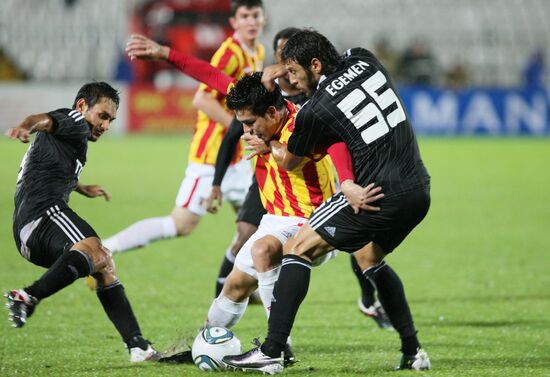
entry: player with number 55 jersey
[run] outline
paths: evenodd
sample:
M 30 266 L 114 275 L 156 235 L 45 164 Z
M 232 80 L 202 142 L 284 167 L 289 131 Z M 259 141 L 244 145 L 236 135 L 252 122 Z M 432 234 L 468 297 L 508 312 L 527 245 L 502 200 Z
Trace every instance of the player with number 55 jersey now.
M 290 82 L 311 97 L 297 114 L 294 131 L 286 147 L 272 146 L 271 153 L 283 154 L 281 167 L 289 170 L 320 145 L 343 140 L 352 155 L 355 183 L 363 187 L 374 183 L 382 188 L 385 197 L 372 204 L 381 208 L 379 212 L 356 211 L 343 193 L 337 193 L 315 210 L 294 238 L 285 243 L 281 271 L 274 289 L 268 333 L 265 341 L 261 346 L 242 355 L 224 357 L 223 361 L 231 368 L 243 370 L 257 370 L 261 368 L 278 371 L 282 370 L 279 358 L 291 329 L 300 304 L 307 294 L 312 260 L 327 253 L 334 248 L 354 254 L 363 273 L 377 288 L 380 301 L 401 339 L 402 358 L 398 369 L 430 370 L 431 365 L 426 352 L 421 348 L 402 284 L 398 276 L 384 261 L 385 256 L 396 248 L 426 215 L 430 205 L 430 177 L 422 161 L 415 136 L 395 87 L 386 71 L 373 54 L 362 48 L 350 49 L 342 57 L 329 40 L 316 31 L 305 29 L 293 35 L 282 50 L 281 56 L 284 66 L 265 69 L 262 82 L 269 87 L 274 78 L 288 73 Z

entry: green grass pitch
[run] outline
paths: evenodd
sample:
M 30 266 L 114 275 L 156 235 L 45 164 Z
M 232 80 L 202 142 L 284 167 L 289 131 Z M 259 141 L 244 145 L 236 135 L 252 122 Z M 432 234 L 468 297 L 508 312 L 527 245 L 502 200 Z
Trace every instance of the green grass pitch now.
M 432 176 L 432 206 L 426 219 L 387 260 L 400 275 L 404 283 L 421 341 L 432 359 L 433 369 L 424 376 L 550 376 L 550 367 L 550 193 L 550 139 L 422 138 L 420 144 L 424 160 Z M 6 310 L 0 323 L 0 376 L 198 376 L 204 373 L 189 365 L 130 364 L 122 343 L 94 295 L 80 280 L 42 303 L 23 330 L 9 327 Z M 213 295 L 215 278 L 221 259 L 234 231 L 234 215 L 226 205 L 220 215 L 207 215 L 189 238 L 158 242 L 145 249 L 116 256 L 117 268 L 145 335 L 162 351 L 173 343 L 191 341 L 204 319 Z M 295 352 L 300 362 L 284 372 L 288 375 L 327 376 L 377 376 L 410 375 L 414 372 L 393 372 L 400 356 L 397 334 L 378 330 L 372 321 L 359 314 L 356 305 L 359 290 L 349 266 L 348 255 L 341 255 L 333 262 L 314 270 L 308 295 L 298 315 L 293 334 Z M 80 181 L 101 184 L 112 194 L 112 202 L 73 195 L 71 206 L 104 237 L 139 219 L 169 214 L 184 172 L 189 136 L 164 136 L 112 137 L 90 145 L 89 160 Z M 5 138 L 0 143 L 0 289 L 4 291 L 29 284 L 44 271 L 21 258 L 14 246 L 11 228 L 14 187 L 17 171 L 26 146 Z M 251 306 L 235 331 L 247 350 L 253 337 L 265 337 L 266 319 L 261 306 Z

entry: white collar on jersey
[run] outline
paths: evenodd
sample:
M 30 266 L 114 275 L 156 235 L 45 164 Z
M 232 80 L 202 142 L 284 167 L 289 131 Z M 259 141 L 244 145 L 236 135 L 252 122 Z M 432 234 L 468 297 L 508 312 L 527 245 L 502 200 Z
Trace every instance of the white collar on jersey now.
M 327 77 L 324 75 L 322 75 L 319 80 L 317 87 L 318 90 L 320 86 L 320 85 Z

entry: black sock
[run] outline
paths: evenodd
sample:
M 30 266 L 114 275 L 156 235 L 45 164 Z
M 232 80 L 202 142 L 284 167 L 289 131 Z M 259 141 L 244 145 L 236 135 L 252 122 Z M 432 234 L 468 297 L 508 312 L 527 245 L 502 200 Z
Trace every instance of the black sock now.
M 141 336 L 141 331 L 130 304 L 125 294 L 123 286 L 117 281 L 117 282 L 106 287 L 101 288 L 97 290 L 97 295 L 107 315 L 118 331 L 125 343 L 129 343 L 134 337 Z
M 234 257 L 233 260 L 229 260 L 226 255 L 225 255 L 221 265 L 220 268 L 216 282 L 216 290 L 215 297 L 218 297 L 221 292 L 226 278 L 232 270 L 234 265 Z
M 365 274 L 374 284 L 378 292 L 378 296 L 381 303 L 391 321 L 393 326 L 399 334 L 402 342 L 402 351 L 404 355 L 415 355 L 420 345 L 416 336 L 416 331 L 409 306 L 405 296 L 403 285 L 400 279 L 390 266 L 383 262 L 364 271 Z
M 271 357 L 280 357 L 281 353 L 285 349 L 286 342 L 292 328 L 295 317 L 300 305 L 307 293 L 309 284 L 311 268 L 311 263 L 306 260 L 294 255 L 286 255 L 282 261 L 282 265 L 279 277 L 275 285 L 273 295 L 274 298 L 268 323 L 269 323 L 268 334 L 264 343 L 261 348 L 262 352 Z
M 358 264 L 354 255 L 350 253 L 350 257 L 352 269 L 357 279 L 361 289 L 361 298 L 363 305 L 368 308 L 375 303 L 375 299 L 374 294 L 375 290 L 374 287 L 368 279 L 366 278 Z
M 88 256 L 80 251 L 74 250 L 70 250 L 57 259 L 41 277 L 31 285 L 23 289 L 28 293 L 40 300 L 50 296 L 69 285 L 79 278 L 89 275 L 92 270 L 92 266 Z

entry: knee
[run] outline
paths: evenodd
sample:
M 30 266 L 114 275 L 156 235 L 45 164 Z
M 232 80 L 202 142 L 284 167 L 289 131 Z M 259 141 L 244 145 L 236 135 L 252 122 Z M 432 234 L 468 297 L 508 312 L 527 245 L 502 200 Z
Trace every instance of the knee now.
M 177 236 L 181 237 L 190 235 L 194 230 L 198 224 L 200 220 L 200 216 L 197 215 L 184 208 L 177 208 L 171 213 L 171 217 L 174 222 L 176 230 Z
M 91 275 L 98 281 L 98 287 L 111 284 L 117 280 L 115 266 L 111 253 L 108 249 L 104 247 L 99 239 L 94 237 L 93 237 L 82 240 L 71 247 L 86 254 L 89 258 L 92 264 L 92 268 Z
M 282 256 L 280 250 L 273 247 L 272 246 L 262 242 L 257 241 L 253 243 L 251 250 L 252 259 L 255 267 L 258 272 L 264 272 L 273 269 L 277 265 L 281 263 Z
M 118 280 L 116 273 L 116 269 L 114 261 L 111 256 L 110 256 L 105 259 L 105 262 L 102 266 L 98 266 L 91 275 L 96 279 L 98 288 L 110 285 L 114 283 Z
M 237 302 L 241 302 L 247 299 L 256 287 L 256 286 L 247 282 L 243 279 L 239 279 L 239 275 L 232 272 L 227 277 L 222 290 L 222 294 L 226 297 L 232 301 Z

